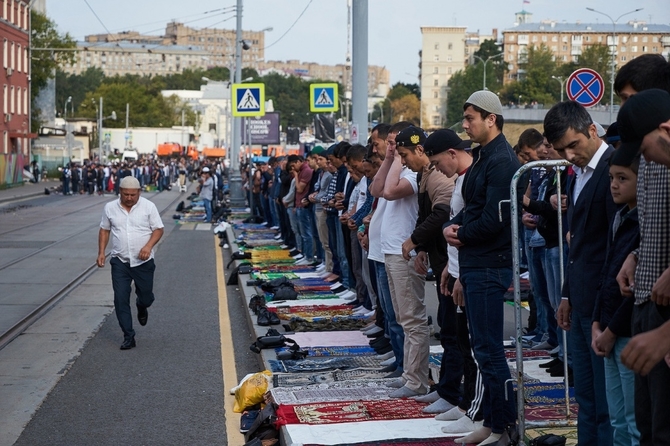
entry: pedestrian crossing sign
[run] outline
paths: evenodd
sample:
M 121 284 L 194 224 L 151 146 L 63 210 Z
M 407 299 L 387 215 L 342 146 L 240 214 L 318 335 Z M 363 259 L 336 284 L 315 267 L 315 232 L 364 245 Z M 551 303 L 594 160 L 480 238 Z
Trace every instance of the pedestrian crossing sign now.
M 321 84 L 310 84 L 310 112 L 333 112 L 338 111 L 339 107 L 338 98 L 338 83 L 325 83 Z
M 236 117 L 263 116 L 265 113 L 265 92 L 263 83 L 241 83 L 232 85 L 232 114 Z

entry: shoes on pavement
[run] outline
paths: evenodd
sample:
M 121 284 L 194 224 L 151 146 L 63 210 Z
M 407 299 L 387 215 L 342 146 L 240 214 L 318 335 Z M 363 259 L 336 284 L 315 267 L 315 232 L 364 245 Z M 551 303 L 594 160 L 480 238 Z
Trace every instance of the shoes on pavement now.
M 121 350 L 128 350 L 132 348 L 136 347 L 136 343 L 134 337 L 129 339 L 124 340 L 124 341 L 120 347 Z
M 139 324 L 143 326 L 147 325 L 148 317 L 148 312 L 147 307 L 139 305 L 137 305 L 138 314 L 137 315 Z

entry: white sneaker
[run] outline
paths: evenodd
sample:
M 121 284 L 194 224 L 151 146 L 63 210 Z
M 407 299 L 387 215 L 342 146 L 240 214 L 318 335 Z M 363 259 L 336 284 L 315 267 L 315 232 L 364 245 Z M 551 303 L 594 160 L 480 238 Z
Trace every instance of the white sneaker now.
M 350 290 L 346 290 L 336 294 L 341 298 L 347 300 L 353 300 L 356 298 L 356 294 Z
M 281 240 L 281 236 L 280 234 L 276 234 L 278 235 L 274 236 L 274 239 L 277 240 Z
M 333 283 L 330 287 L 331 290 L 334 290 L 342 286 L 343 286 L 340 282 L 337 282 Z
M 303 256 L 303 257 L 294 263 L 296 265 L 302 266 L 309 265 L 311 264 L 310 260 Z
M 318 273 L 324 272 L 326 267 L 322 263 L 315 268 L 315 271 Z
M 464 434 L 472 432 L 478 429 L 483 426 L 483 421 L 474 422 L 466 416 L 463 417 L 444 426 L 441 429 L 443 433 L 456 434 Z
M 289 246 L 285 244 L 281 244 L 280 247 L 281 249 L 285 249 L 289 248 Z
M 293 259 L 297 261 L 302 260 L 305 256 L 302 254 L 300 253 L 294 256 L 292 256 Z
M 279 226 L 275 226 L 277 225 L 273 226 L 269 229 L 271 229 L 275 230 L 279 229 Z
M 362 316 L 366 319 L 371 318 L 375 316 L 375 310 L 372 310 L 362 314 Z

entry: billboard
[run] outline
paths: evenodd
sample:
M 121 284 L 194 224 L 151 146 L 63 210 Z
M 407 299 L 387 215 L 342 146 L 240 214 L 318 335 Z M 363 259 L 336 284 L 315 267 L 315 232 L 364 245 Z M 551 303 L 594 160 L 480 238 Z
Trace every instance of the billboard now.
M 262 116 L 250 117 L 239 119 L 240 125 L 240 140 L 244 143 L 248 143 L 247 138 L 249 133 L 251 136 L 251 144 L 256 145 L 271 145 L 280 143 L 280 133 L 279 129 L 280 123 L 280 117 L 278 112 L 269 112 Z

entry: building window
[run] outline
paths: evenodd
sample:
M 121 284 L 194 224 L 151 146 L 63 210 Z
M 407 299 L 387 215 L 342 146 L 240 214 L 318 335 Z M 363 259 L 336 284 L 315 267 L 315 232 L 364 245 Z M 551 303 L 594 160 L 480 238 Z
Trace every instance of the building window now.
M 648 38 L 647 36 L 643 36 L 642 41 L 644 43 L 648 42 Z
M 652 38 L 652 42 L 657 43 L 659 42 L 659 38 L 656 36 L 655 36 Z
M 642 46 L 642 52 L 644 53 L 648 52 L 648 46 Z
M 590 41 L 590 36 L 585 36 L 584 39 L 587 43 L 588 42 Z
M 8 112 L 8 87 L 5 83 L 3 90 L 3 96 L 4 100 L 3 109 L 4 114 L 7 114 Z
M 552 37 L 552 42 L 556 42 L 558 41 L 558 37 L 559 36 L 555 35 L 553 36 Z
M 434 45 L 434 49 L 437 50 L 439 50 L 439 43 L 435 43 Z
M 638 49 L 638 47 L 636 46 L 632 46 L 631 48 L 631 52 L 636 53 Z
M 10 63 L 10 67 L 13 69 L 15 69 L 15 45 L 13 41 L 11 44 Z
M 437 99 L 439 95 L 438 91 L 434 91 L 433 94 L 433 98 Z
M 567 51 L 568 49 L 567 45 L 563 45 L 562 49 L 563 51 Z
M 627 59 L 625 55 L 623 56 L 621 56 L 621 61 L 626 61 Z
M 624 43 L 624 44 L 628 42 L 628 36 L 622 36 L 622 43 Z
M 553 45 L 552 44 L 551 49 L 553 52 L 557 52 L 558 51 L 558 47 L 557 45 Z
M 620 49 L 621 52 L 625 52 L 627 51 L 627 47 L 625 46 L 621 46 Z
M 452 61 L 452 57 L 453 56 L 449 55 L 447 57 L 447 62 L 451 62 Z
M 658 52 L 657 47 L 655 46 L 652 47 L 652 52 L 654 53 Z
M 433 72 L 434 74 L 438 74 L 439 73 L 439 69 L 438 67 L 434 67 Z
M 439 56 L 440 55 L 436 54 L 434 56 L 434 61 L 439 61 Z
M 15 91 L 14 86 L 11 86 L 10 89 L 10 113 L 13 114 L 15 113 Z
M 438 114 L 438 116 L 433 116 L 432 120 L 432 124 L 435 126 L 439 126 L 441 122 L 441 118 Z
M 453 49 L 453 45 L 452 43 L 448 43 L 448 50 L 452 50 Z
M 439 82 L 436 78 L 434 81 L 434 86 L 439 86 Z
M 602 42 L 603 40 L 603 36 L 598 36 L 598 42 Z
M 513 34 L 509 34 L 508 37 L 508 41 L 512 42 L 515 41 L 515 35 Z
M 548 36 L 544 35 L 542 37 L 542 42 L 547 42 L 547 37 Z
M 632 39 L 632 41 L 636 43 L 637 41 L 638 43 L 638 38 L 637 36 L 633 36 Z
M 508 61 L 513 61 L 514 59 L 514 54 L 510 54 L 509 56 L 508 54 Z
M 562 42 L 566 43 L 567 41 L 568 43 L 568 36 L 566 35 L 565 34 L 562 38 Z
M 537 42 L 538 40 L 538 36 L 534 35 L 532 37 L 532 42 Z
M 18 72 L 22 72 L 22 54 L 21 45 L 18 45 L 17 48 L 17 56 L 18 60 L 17 69 Z
M 447 67 L 447 74 L 450 75 L 452 74 L 452 67 Z
M 565 62 L 567 62 L 567 56 L 565 55 L 562 56 L 562 61 Z

